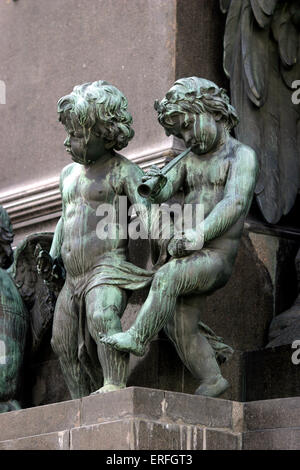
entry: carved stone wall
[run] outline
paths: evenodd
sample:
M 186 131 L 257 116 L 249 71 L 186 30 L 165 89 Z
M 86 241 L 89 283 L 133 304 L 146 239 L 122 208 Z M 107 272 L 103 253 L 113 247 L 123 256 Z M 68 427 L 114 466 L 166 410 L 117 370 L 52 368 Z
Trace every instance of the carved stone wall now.
M 70 161 L 62 145 L 66 134 L 57 119 L 56 103 L 59 98 L 72 90 L 74 85 L 99 79 L 105 79 L 118 87 L 127 96 L 134 121 L 135 137 L 129 145 L 124 154 L 143 166 L 163 162 L 167 156 L 176 154 L 179 145 L 172 137 L 167 138 L 157 120 L 153 105 L 155 99 L 161 98 L 177 77 L 184 75 L 203 75 L 223 85 L 225 79 L 222 69 L 222 32 L 224 28 L 224 18 L 219 9 L 218 0 L 167 0 L 90 0 L 86 3 L 79 0 L 28 0 L 16 2 L 0 2 L 0 15 L 1 46 L 0 55 L 0 78 L 6 85 L 6 105 L 1 105 L 0 133 L 1 137 L 0 162 L 0 203 L 7 208 L 17 233 L 16 241 L 33 232 L 41 230 L 51 230 L 58 218 L 60 209 L 58 179 L 61 169 Z

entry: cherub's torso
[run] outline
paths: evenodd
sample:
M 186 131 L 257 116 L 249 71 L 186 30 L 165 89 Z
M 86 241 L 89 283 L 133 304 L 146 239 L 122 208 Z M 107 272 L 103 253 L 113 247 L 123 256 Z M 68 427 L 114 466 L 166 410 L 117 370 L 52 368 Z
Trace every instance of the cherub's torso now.
M 119 248 L 127 247 L 127 239 L 114 238 L 101 239 L 97 233 L 97 226 L 103 218 L 104 212 L 99 213 L 99 207 L 103 204 L 113 205 L 118 210 L 118 196 L 123 193 L 122 181 L 124 169 L 122 157 L 116 156 L 105 164 L 99 161 L 87 169 L 82 165 L 75 163 L 66 168 L 63 173 L 62 184 L 63 212 L 63 242 L 61 250 L 62 258 L 68 274 L 75 276 L 79 275 L 89 270 L 105 252 L 110 252 Z M 106 218 L 106 223 L 111 222 Z
M 190 153 L 188 160 L 185 165 L 186 173 L 184 185 L 183 187 L 185 198 L 184 202 L 192 204 L 203 204 L 204 210 L 204 216 L 206 217 L 220 200 L 223 198 L 225 185 L 230 164 L 230 157 L 227 157 L 220 159 L 220 156 L 215 156 L 211 158 L 207 158 Z
M 222 151 L 214 154 L 198 155 L 190 153 L 185 160 L 185 175 L 183 187 L 184 199 L 184 204 L 199 204 L 203 206 L 203 217 L 206 218 L 214 208 L 224 197 L 224 191 L 231 166 L 235 163 L 236 151 L 242 145 L 233 138 L 229 138 L 227 143 Z M 210 241 L 208 245 L 216 247 L 227 244 L 229 249 L 236 249 L 243 228 L 244 218 L 242 217 L 220 237 Z

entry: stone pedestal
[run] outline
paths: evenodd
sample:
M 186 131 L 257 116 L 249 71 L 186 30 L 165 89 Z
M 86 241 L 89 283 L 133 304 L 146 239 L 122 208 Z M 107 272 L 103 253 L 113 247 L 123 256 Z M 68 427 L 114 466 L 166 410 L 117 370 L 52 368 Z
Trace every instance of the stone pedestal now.
M 145 388 L 132 387 L 123 390 L 100 395 L 7 413 L 0 415 L 0 450 L 24 449 L 29 450 L 180 450 L 295 449 L 300 449 L 300 397 L 294 398 L 261 401 L 241 404 L 237 402 Z

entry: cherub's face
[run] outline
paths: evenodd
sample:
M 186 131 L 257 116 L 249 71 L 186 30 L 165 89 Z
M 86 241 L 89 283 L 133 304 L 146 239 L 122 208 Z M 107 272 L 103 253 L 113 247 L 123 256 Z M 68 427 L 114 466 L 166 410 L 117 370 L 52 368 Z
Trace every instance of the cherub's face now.
M 187 147 L 192 147 L 193 152 L 200 155 L 208 152 L 213 149 L 217 139 L 218 131 L 218 126 L 213 116 L 210 113 L 204 112 L 200 114 L 187 113 L 185 114 L 179 113 L 171 116 L 174 123 L 173 127 L 168 129 L 168 131 L 175 136 L 183 139 Z
M 71 156 L 74 162 L 85 165 L 90 165 L 107 153 L 107 149 L 105 147 L 103 139 L 95 134 L 89 129 L 82 126 L 73 119 L 72 121 L 67 117 L 62 119 L 62 122 L 66 130 L 68 135 L 64 143 L 66 150 Z

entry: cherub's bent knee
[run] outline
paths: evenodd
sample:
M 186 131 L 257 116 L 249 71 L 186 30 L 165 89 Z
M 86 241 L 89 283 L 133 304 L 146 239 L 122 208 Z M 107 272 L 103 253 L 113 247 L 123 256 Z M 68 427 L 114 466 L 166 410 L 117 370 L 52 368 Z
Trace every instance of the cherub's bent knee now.
M 97 324 L 100 323 L 110 321 L 117 317 L 118 319 L 119 315 L 119 310 L 115 305 L 111 305 L 94 311 L 89 313 L 89 318 L 92 322 Z
M 111 306 L 101 310 L 94 312 L 88 316 L 88 327 L 92 336 L 97 343 L 98 337 L 99 332 L 104 333 L 110 332 L 112 334 L 116 332 L 120 331 L 120 319 L 118 314 L 119 310 L 115 306 Z

